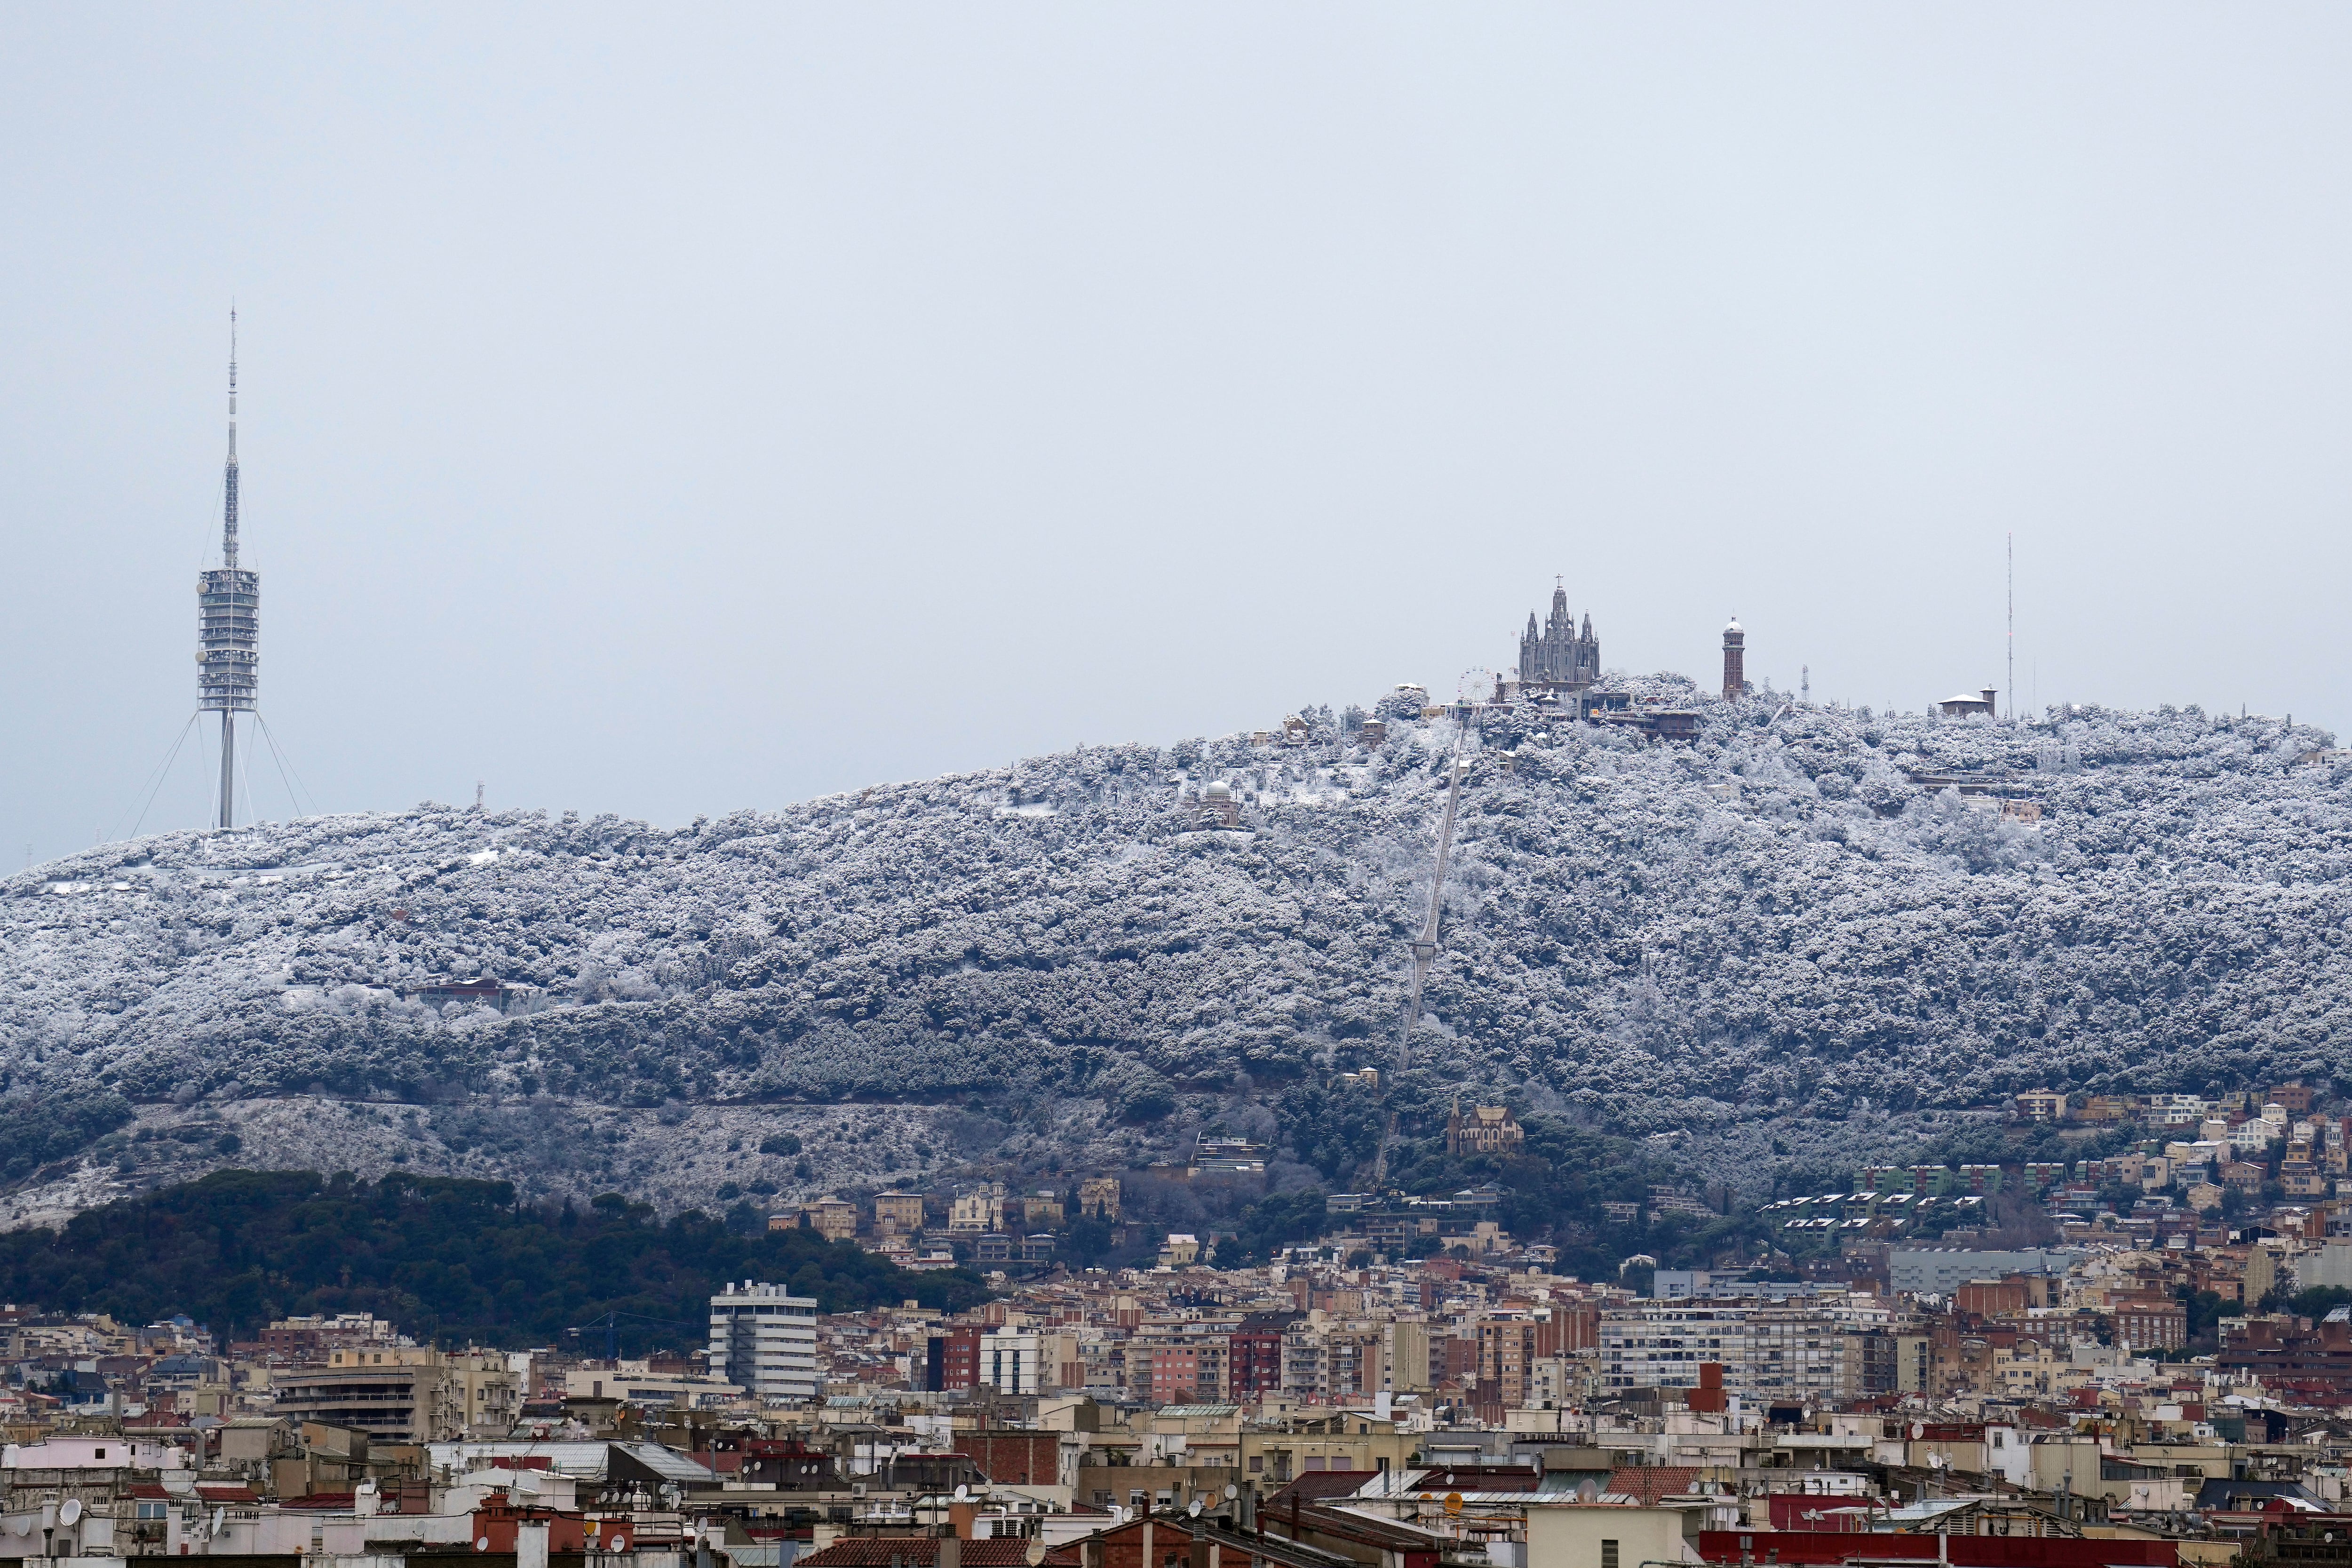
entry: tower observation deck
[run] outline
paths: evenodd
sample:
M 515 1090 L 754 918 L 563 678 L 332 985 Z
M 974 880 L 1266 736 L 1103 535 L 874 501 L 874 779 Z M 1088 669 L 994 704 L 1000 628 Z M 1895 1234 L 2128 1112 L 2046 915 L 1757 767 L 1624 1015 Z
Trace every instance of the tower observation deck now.
M 239 568 L 239 481 L 236 417 L 236 315 L 232 310 L 228 446 L 225 472 L 222 566 L 200 572 L 198 586 L 198 636 L 199 710 L 221 713 L 220 775 L 216 825 L 224 828 L 233 826 L 235 798 L 236 714 L 256 710 L 257 698 L 259 574 Z

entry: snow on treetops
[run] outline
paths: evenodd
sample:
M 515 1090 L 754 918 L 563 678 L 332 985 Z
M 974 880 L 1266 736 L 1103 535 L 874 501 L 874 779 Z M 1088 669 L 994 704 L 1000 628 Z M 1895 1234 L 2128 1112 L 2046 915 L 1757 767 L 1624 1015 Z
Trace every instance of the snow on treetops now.
M 2296 1073 L 2351 1079 L 2352 773 L 2313 728 L 2183 711 L 2060 710 L 2021 727 L 1791 706 L 1775 699 L 1733 707 L 1701 699 L 1696 739 L 1664 745 L 1609 727 L 1498 718 L 1473 735 L 1395 711 L 1377 749 L 1327 709 L 1310 710 L 1306 745 L 1250 736 L 1097 748 L 682 826 L 440 807 L 151 837 L 77 855 L 0 883 L 0 1101 L 23 1110 L 98 1093 L 187 1101 L 309 1093 L 565 1097 L 585 1102 L 999 1097 L 1158 1136 L 1298 1080 L 1392 1061 L 1453 747 L 1469 753 L 1440 942 L 1402 1096 L 1489 1095 L 1626 1132 L 1685 1131 L 1732 1168 L 1767 1146 L 1853 1153 L 1909 1133 L 1919 1120 L 2032 1087 L 2183 1089 Z M 530 988 L 514 1000 L 416 995 L 424 981 L 482 977 Z M 1229 784 L 1240 820 L 1203 831 L 1203 786 Z M 1634 688 L 1690 702 L 1688 683 L 1660 677 Z M 52 1142 L 96 1136 L 60 1118 Z

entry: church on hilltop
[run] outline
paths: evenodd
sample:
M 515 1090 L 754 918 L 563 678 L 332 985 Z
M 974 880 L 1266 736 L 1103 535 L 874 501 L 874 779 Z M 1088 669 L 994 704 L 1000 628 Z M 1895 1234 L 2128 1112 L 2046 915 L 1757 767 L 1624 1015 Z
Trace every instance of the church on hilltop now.
M 1452 1106 L 1445 1132 L 1447 1154 L 1457 1157 L 1475 1154 L 1508 1155 L 1518 1153 L 1524 1143 L 1525 1131 L 1507 1106 L 1474 1106 L 1466 1116 L 1456 1100 Z
M 1549 621 L 1539 628 L 1532 610 L 1521 639 L 1517 679 L 1522 689 L 1536 687 L 1580 691 L 1596 684 L 1601 669 L 1599 646 L 1588 610 L 1580 632 L 1569 608 L 1563 585 L 1555 587 Z

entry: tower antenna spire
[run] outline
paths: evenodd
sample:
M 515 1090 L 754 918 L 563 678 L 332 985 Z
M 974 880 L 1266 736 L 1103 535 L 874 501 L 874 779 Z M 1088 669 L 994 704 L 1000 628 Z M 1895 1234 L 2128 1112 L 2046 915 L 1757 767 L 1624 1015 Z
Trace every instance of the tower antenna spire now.
M 2014 638 L 2014 560 L 2013 530 L 2006 533 L 2006 562 L 2007 668 L 2008 692 L 2011 722 L 2015 723 Z
M 236 312 L 233 302 L 230 313 L 231 336 L 227 391 L 228 415 L 227 452 L 225 469 L 223 555 L 224 566 L 233 570 L 238 565 L 238 463 L 236 448 Z

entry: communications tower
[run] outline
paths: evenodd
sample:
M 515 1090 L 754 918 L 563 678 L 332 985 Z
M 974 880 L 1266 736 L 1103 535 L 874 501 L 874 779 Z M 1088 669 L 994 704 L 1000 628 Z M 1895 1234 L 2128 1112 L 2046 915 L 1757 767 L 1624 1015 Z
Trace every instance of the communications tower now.
M 236 718 L 238 713 L 256 711 L 257 689 L 258 575 L 239 567 L 238 512 L 239 476 L 236 445 L 236 311 L 232 310 L 228 387 L 228 438 L 225 474 L 221 567 L 199 572 L 199 711 L 217 711 L 221 716 L 220 773 L 216 826 L 232 827 L 235 799 Z

